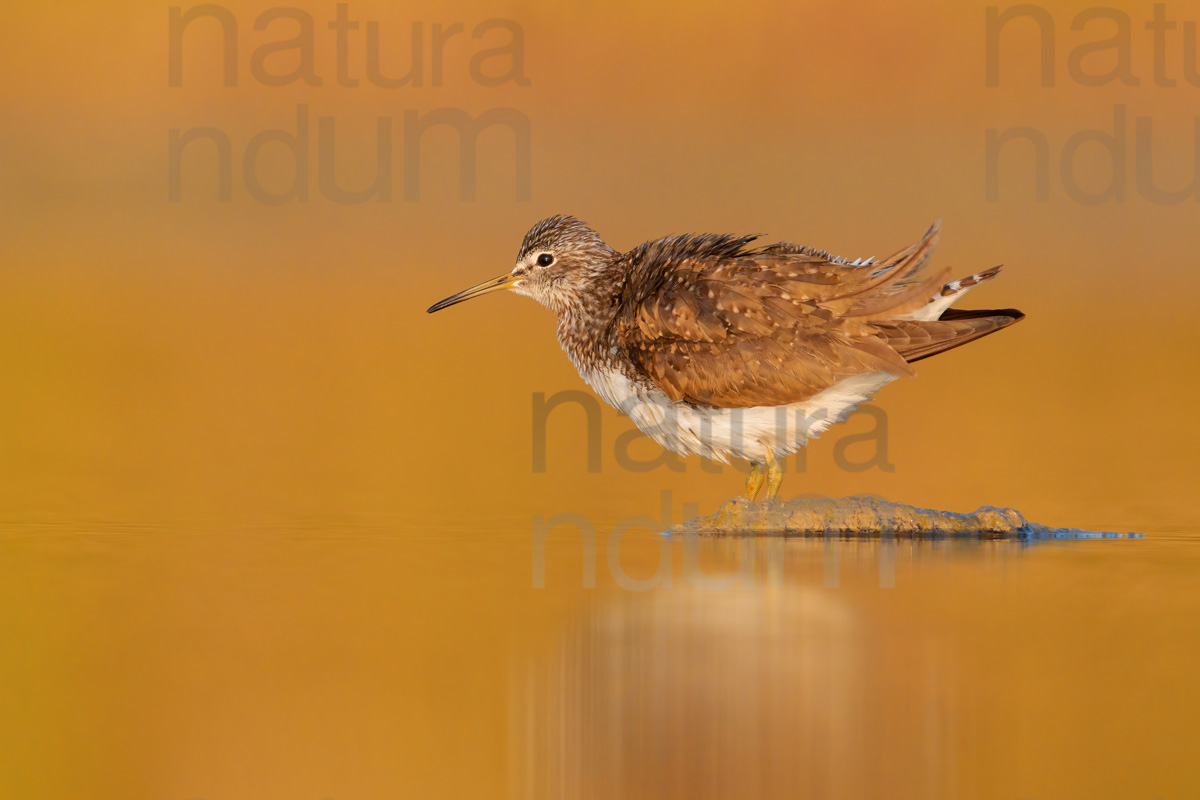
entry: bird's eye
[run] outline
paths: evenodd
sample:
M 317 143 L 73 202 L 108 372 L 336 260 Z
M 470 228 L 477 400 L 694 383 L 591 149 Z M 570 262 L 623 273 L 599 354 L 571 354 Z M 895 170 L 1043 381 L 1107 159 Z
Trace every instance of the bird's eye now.
M 549 253 L 543 253 L 538 256 L 536 263 L 540 266 L 545 267 L 551 265 L 554 261 L 554 256 Z

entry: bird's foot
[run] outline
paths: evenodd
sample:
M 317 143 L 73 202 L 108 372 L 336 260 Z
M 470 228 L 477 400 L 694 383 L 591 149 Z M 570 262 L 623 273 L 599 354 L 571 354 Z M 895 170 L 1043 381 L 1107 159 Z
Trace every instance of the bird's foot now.
M 765 475 L 763 463 L 751 462 L 751 470 L 747 478 L 746 487 L 746 497 L 749 501 L 754 502 L 764 481 Z
M 714 518 L 715 527 L 720 530 L 728 532 L 742 532 L 766 530 L 768 526 L 769 513 L 775 502 L 766 500 L 755 500 L 745 497 L 737 497 L 726 502 L 718 511 Z
M 771 450 L 768 448 L 766 452 L 766 459 L 765 464 L 767 489 L 766 498 L 768 504 L 774 505 L 782 483 L 783 477 L 783 471 L 782 466 L 776 458 Z

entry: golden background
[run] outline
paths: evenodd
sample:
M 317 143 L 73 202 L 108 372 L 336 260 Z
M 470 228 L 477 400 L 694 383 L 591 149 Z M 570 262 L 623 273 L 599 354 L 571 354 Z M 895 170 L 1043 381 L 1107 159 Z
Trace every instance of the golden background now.
M 546 472 L 532 469 L 532 397 L 585 388 L 556 344 L 551 314 L 525 299 L 499 295 L 427 317 L 432 301 L 511 268 L 524 230 L 554 212 L 581 216 L 619 250 L 671 232 L 761 232 L 853 256 L 888 255 L 944 219 L 939 260 L 963 275 L 1004 262 L 1002 278 L 973 292 L 965 307 L 1021 307 L 1029 318 L 1013 330 L 919 365 L 919 375 L 882 391 L 891 471 L 838 469 L 836 441 L 871 426 L 859 416 L 810 447 L 805 474 L 788 476 L 783 493 L 874 494 L 930 508 L 1017 507 L 1037 522 L 1097 530 L 1196 531 L 1196 483 L 1197 203 L 1155 204 L 1138 192 L 1134 120 L 1152 118 L 1155 184 L 1177 190 L 1199 169 L 1192 135 L 1200 89 L 1184 80 L 1183 21 L 1200 17 L 1194 5 L 1168 4 L 1171 88 L 1154 85 L 1153 3 L 1127 3 L 1137 85 L 1079 86 L 1066 69 L 1072 49 L 1111 36 L 1111 21 L 1070 30 L 1084 3 L 1042 3 L 1056 23 L 1056 86 L 1042 87 L 1035 25 L 1018 19 L 1002 32 L 999 87 L 985 85 L 986 5 L 974 2 L 851 3 L 350 3 L 353 89 L 337 85 L 333 3 L 299 3 L 315 20 L 317 86 L 264 87 L 249 71 L 253 50 L 292 35 L 288 22 L 254 30 L 265 3 L 227 4 L 239 23 L 239 85 L 222 87 L 219 27 L 201 19 L 185 33 L 182 87 L 168 87 L 168 4 L 137 2 L 28 4 L 8 9 L 0 37 L 0 371 L 0 517 L 3 521 L 4 728 L 0 796 L 160 798 L 526 796 L 514 783 L 523 660 L 595 598 L 575 586 L 579 546 L 551 547 L 546 591 L 529 588 L 530 519 L 582 513 L 603 533 L 629 515 L 658 515 L 664 489 L 677 522 L 686 502 L 709 514 L 742 485 L 737 469 L 631 472 L 617 464 L 613 447 L 630 423 L 604 406 L 600 473 L 587 471 L 583 414 L 569 407 L 551 415 Z M 896 662 L 896 695 L 856 694 L 847 720 L 893 720 L 897 739 L 929 708 L 887 705 L 922 677 L 956 671 L 962 684 L 938 695 L 945 742 L 922 756 L 945 772 L 927 796 L 1150 797 L 1152 775 L 1176 798 L 1200 776 L 1167 741 L 1194 734 L 1173 715 L 1197 700 L 1181 664 L 1197 656 L 1195 621 L 1173 630 L 1167 619 L 1195 619 L 1194 587 L 1173 557 L 1102 566 L 1052 550 L 901 570 L 891 596 L 873 586 L 834 595 L 879 629 L 867 658 Z M 424 137 L 420 202 L 404 201 L 403 113 L 440 108 L 515 108 L 531 122 L 532 199 L 515 200 L 511 133 L 497 128 L 480 136 L 477 199 L 460 199 L 457 144 L 448 128 Z M 310 200 L 271 207 L 250 197 L 240 167 L 247 141 L 263 129 L 295 130 L 297 104 L 310 109 Z M 1083 129 L 1112 132 L 1116 107 L 1126 111 L 1126 200 L 1089 206 L 1071 199 L 1060 176 L 1064 143 Z M 362 189 L 374 175 L 376 118 L 392 118 L 393 201 L 340 206 L 320 194 L 315 153 L 318 115 L 337 119 L 339 184 Z M 519 22 L 528 85 L 479 86 L 467 74 L 470 55 L 508 40 L 469 32 L 490 17 Z M 168 130 L 220 128 L 233 142 L 232 201 L 220 203 L 211 146 L 186 150 L 181 202 L 168 201 Z M 426 86 L 382 90 L 364 79 L 365 21 L 379 21 L 387 72 L 406 70 L 411 22 L 425 22 Z M 986 199 L 986 131 L 1036 127 L 1050 143 L 1049 200 L 1037 200 L 1029 145 L 1010 144 L 1000 154 L 999 199 Z M 458 22 L 468 31 L 446 44 L 444 86 L 429 86 L 429 25 Z M 1110 179 L 1105 150 L 1085 144 L 1074 163 L 1080 187 L 1100 192 Z M 293 168 L 268 147 L 260 163 L 266 185 L 286 189 Z M 1093 672 L 1077 689 L 1027 685 L 1045 670 Z M 857 765 L 872 750 L 851 737 L 821 764 Z M 628 541 L 629 564 L 653 558 L 658 546 L 645 530 Z M 1061 737 L 1081 737 L 1067 763 L 1037 755 Z M 1109 698 L 1124 675 L 1160 693 Z M 1045 664 L 1032 654 L 1055 644 L 1059 626 L 1079 629 Z M 1034 731 L 1021 728 L 1013 709 L 1044 713 Z M 1113 67 L 1111 50 L 1083 61 L 1096 74 Z M 1021 699 L 985 687 L 1021 678 Z M 837 796 L 865 796 L 837 781 L 820 784 Z M 1144 615 L 1118 611 L 1132 596 Z

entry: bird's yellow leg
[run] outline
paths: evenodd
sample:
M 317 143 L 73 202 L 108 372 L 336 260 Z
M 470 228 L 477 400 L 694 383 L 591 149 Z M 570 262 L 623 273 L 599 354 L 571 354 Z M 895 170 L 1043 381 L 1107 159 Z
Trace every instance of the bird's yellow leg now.
M 751 470 L 746 483 L 746 495 L 750 501 L 754 501 L 764 481 L 764 471 L 762 463 L 751 462 Z
M 766 497 L 767 502 L 774 502 L 778 494 L 783 478 L 783 471 L 781 465 L 769 448 L 766 451 L 765 465 L 766 473 L 767 492 Z

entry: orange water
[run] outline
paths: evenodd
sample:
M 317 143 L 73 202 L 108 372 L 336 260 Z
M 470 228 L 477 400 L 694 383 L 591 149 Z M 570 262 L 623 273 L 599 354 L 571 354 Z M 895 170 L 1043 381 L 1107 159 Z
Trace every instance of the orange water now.
M 1200 544 L 1192 534 L 1159 533 L 1140 540 L 1073 541 L 1041 544 L 778 541 L 699 543 L 695 568 L 678 541 L 666 549 L 675 573 L 670 586 L 639 593 L 616 585 L 600 537 L 596 589 L 582 588 L 580 537 L 564 530 L 547 539 L 544 588 L 535 589 L 528 533 L 355 526 L 190 530 L 92 524 L 78 528 L 9 526 L 2 540 L 4 797 L 372 798 L 417 796 L 522 797 L 1192 797 L 1200 779 L 1194 752 L 1199 607 L 1193 588 Z M 620 546 L 621 580 L 649 578 L 662 555 L 653 534 L 630 534 Z M 697 586 L 744 563 L 755 560 L 734 587 Z

